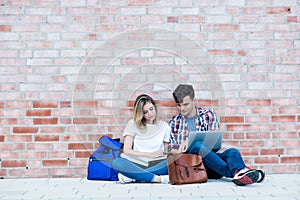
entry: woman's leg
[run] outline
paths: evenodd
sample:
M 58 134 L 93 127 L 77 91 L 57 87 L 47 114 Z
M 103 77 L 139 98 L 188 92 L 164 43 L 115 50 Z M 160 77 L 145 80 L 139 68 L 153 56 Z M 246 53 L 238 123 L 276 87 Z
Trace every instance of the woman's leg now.
M 139 181 L 148 182 L 153 182 L 155 175 L 164 175 L 168 173 L 167 168 L 166 162 L 165 161 L 161 162 L 154 166 L 149 168 L 144 169 L 142 168 L 138 165 L 124 158 L 116 158 L 112 163 L 113 168 L 119 173 L 120 173 L 128 177 Z

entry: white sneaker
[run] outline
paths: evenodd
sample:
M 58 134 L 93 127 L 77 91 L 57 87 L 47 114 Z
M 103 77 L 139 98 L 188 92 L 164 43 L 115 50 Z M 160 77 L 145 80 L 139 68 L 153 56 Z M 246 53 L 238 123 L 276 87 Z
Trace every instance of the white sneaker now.
M 135 182 L 135 180 L 125 176 L 120 173 L 118 173 L 118 176 L 119 182 L 124 184 L 127 183 Z
M 169 182 L 169 176 L 167 175 L 162 175 L 160 176 L 161 178 L 161 183 L 165 184 L 169 184 L 170 180 Z

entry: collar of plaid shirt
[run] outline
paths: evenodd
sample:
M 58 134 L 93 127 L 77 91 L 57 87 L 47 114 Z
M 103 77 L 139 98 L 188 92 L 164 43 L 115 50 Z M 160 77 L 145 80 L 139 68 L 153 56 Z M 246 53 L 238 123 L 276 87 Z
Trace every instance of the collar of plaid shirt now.
M 179 114 L 173 117 L 169 122 L 169 124 L 171 128 L 171 133 L 170 137 L 172 148 L 178 148 L 178 147 L 188 136 L 188 132 L 187 121 L 185 117 L 180 113 Z M 197 110 L 195 123 L 196 129 L 201 131 L 214 130 L 218 129 L 218 120 L 215 112 L 209 109 L 202 108 L 200 107 L 196 107 Z

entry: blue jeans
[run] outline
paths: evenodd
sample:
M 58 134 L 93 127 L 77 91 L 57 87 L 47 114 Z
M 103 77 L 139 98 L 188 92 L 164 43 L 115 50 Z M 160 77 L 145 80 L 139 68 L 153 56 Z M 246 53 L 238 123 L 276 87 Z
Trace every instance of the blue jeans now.
M 190 148 L 189 147 L 188 153 L 196 154 L 200 154 L 202 156 L 203 162 L 205 166 L 210 172 L 217 173 L 218 175 L 232 178 L 238 170 L 244 169 L 246 166 L 242 158 L 240 153 L 237 149 L 233 148 L 230 148 L 221 153 L 215 152 L 203 144 L 203 142 L 197 142 L 197 143 Z
M 124 158 L 117 158 L 113 160 L 112 165 L 113 167 L 117 172 L 122 174 L 137 181 L 146 182 L 153 182 L 155 175 L 168 175 L 167 160 L 165 160 L 155 165 L 148 168 L 143 168 L 136 164 Z

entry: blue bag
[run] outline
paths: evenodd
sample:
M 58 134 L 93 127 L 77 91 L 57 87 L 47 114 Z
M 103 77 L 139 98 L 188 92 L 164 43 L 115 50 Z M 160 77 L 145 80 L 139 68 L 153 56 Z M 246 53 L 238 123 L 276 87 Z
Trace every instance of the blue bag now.
M 112 161 L 116 158 L 120 156 L 121 150 L 123 144 L 114 139 L 111 138 L 107 136 L 103 136 L 99 139 L 100 145 L 100 147 L 90 156 L 88 166 L 88 170 L 87 179 L 90 180 L 109 180 L 113 181 L 118 180 L 117 172 L 112 168 Z

